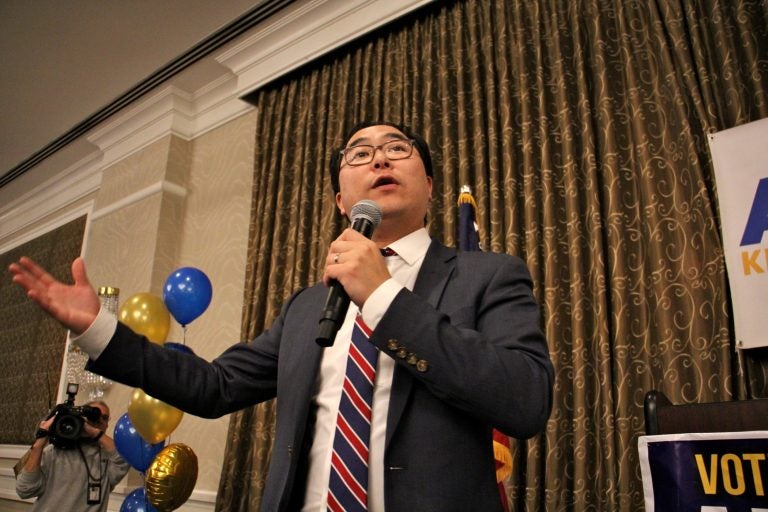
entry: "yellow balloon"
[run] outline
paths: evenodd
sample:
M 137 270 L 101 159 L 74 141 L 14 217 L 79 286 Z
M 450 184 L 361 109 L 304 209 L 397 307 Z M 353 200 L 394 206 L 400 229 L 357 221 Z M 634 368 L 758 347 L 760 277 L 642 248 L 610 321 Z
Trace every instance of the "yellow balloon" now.
M 194 488 L 198 474 L 198 462 L 195 453 L 189 446 L 179 443 L 175 443 L 166 447 L 157 454 L 147 471 L 145 479 L 145 491 L 149 502 L 161 512 L 165 512 L 174 510 L 186 502 Z
M 121 306 L 119 312 L 119 320 L 137 333 L 146 336 L 151 342 L 161 344 L 166 340 L 170 327 L 170 314 L 162 299 L 150 293 L 137 293 L 126 300 Z
M 143 390 L 135 388 L 127 411 L 130 419 L 137 432 L 149 443 L 156 444 L 168 437 L 178 426 L 183 416 L 182 411 L 148 395 Z

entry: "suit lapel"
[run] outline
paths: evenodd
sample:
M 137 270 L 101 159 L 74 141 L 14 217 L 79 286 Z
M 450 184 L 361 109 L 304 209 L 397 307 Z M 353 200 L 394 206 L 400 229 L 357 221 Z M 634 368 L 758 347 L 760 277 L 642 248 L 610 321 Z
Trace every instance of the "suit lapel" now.
M 414 286 L 414 293 L 419 296 L 425 298 L 433 307 L 437 308 L 448 281 L 455 267 L 456 252 L 433 240 L 427 253 Z
M 437 309 L 448 281 L 454 270 L 456 254 L 455 250 L 447 248 L 433 239 L 426 255 L 416 280 L 413 292 L 424 299 Z M 402 415 L 413 385 L 413 378 L 407 370 L 400 365 L 396 365 L 393 378 L 387 421 L 385 449 L 388 445 Z

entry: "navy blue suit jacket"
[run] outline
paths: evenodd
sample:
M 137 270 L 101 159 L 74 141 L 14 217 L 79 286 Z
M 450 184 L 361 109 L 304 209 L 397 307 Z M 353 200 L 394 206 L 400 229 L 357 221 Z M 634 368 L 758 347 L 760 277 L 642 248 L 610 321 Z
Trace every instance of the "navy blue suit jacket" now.
M 492 428 L 518 438 L 527 438 L 543 430 L 551 409 L 553 369 L 539 323 L 539 309 L 532 296 L 530 274 L 521 259 L 508 255 L 479 252 L 457 252 L 433 241 L 412 291 L 401 290 L 369 339 L 397 363 L 393 378 L 385 441 L 385 502 L 387 511 L 432 511 L 501 510 L 492 447 Z M 301 290 L 291 297 L 272 326 L 250 343 L 238 343 L 210 363 L 182 352 L 165 349 L 138 336 L 122 324 L 98 360 L 88 364 L 91 370 L 131 386 L 143 388 L 148 394 L 192 414 L 204 417 L 217 417 L 278 396 L 275 441 L 261 509 L 269 511 L 293 510 L 302 502 L 306 472 L 306 459 L 314 416 L 312 400 L 323 349 L 315 343 L 318 321 L 328 290 L 321 284 Z

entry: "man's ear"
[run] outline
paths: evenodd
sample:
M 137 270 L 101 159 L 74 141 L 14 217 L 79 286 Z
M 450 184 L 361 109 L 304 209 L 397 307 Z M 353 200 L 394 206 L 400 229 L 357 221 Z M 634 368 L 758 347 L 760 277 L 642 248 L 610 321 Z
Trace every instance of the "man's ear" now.
M 342 193 L 338 192 L 335 197 L 336 204 L 339 211 L 342 216 L 346 217 L 347 215 L 343 205 L 341 194 Z

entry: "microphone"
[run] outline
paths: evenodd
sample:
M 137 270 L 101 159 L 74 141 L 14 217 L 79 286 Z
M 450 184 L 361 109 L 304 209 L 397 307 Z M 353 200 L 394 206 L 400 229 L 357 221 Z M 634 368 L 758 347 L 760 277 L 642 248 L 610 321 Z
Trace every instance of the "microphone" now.
M 350 303 L 350 299 L 340 282 L 334 279 L 330 281 L 329 290 L 322 316 L 319 322 L 319 328 L 316 343 L 323 347 L 329 347 L 333 345 L 337 332 L 344 320 Z M 361 200 L 351 208 L 352 229 L 370 239 L 374 231 L 381 221 L 382 217 L 381 209 L 373 200 Z

